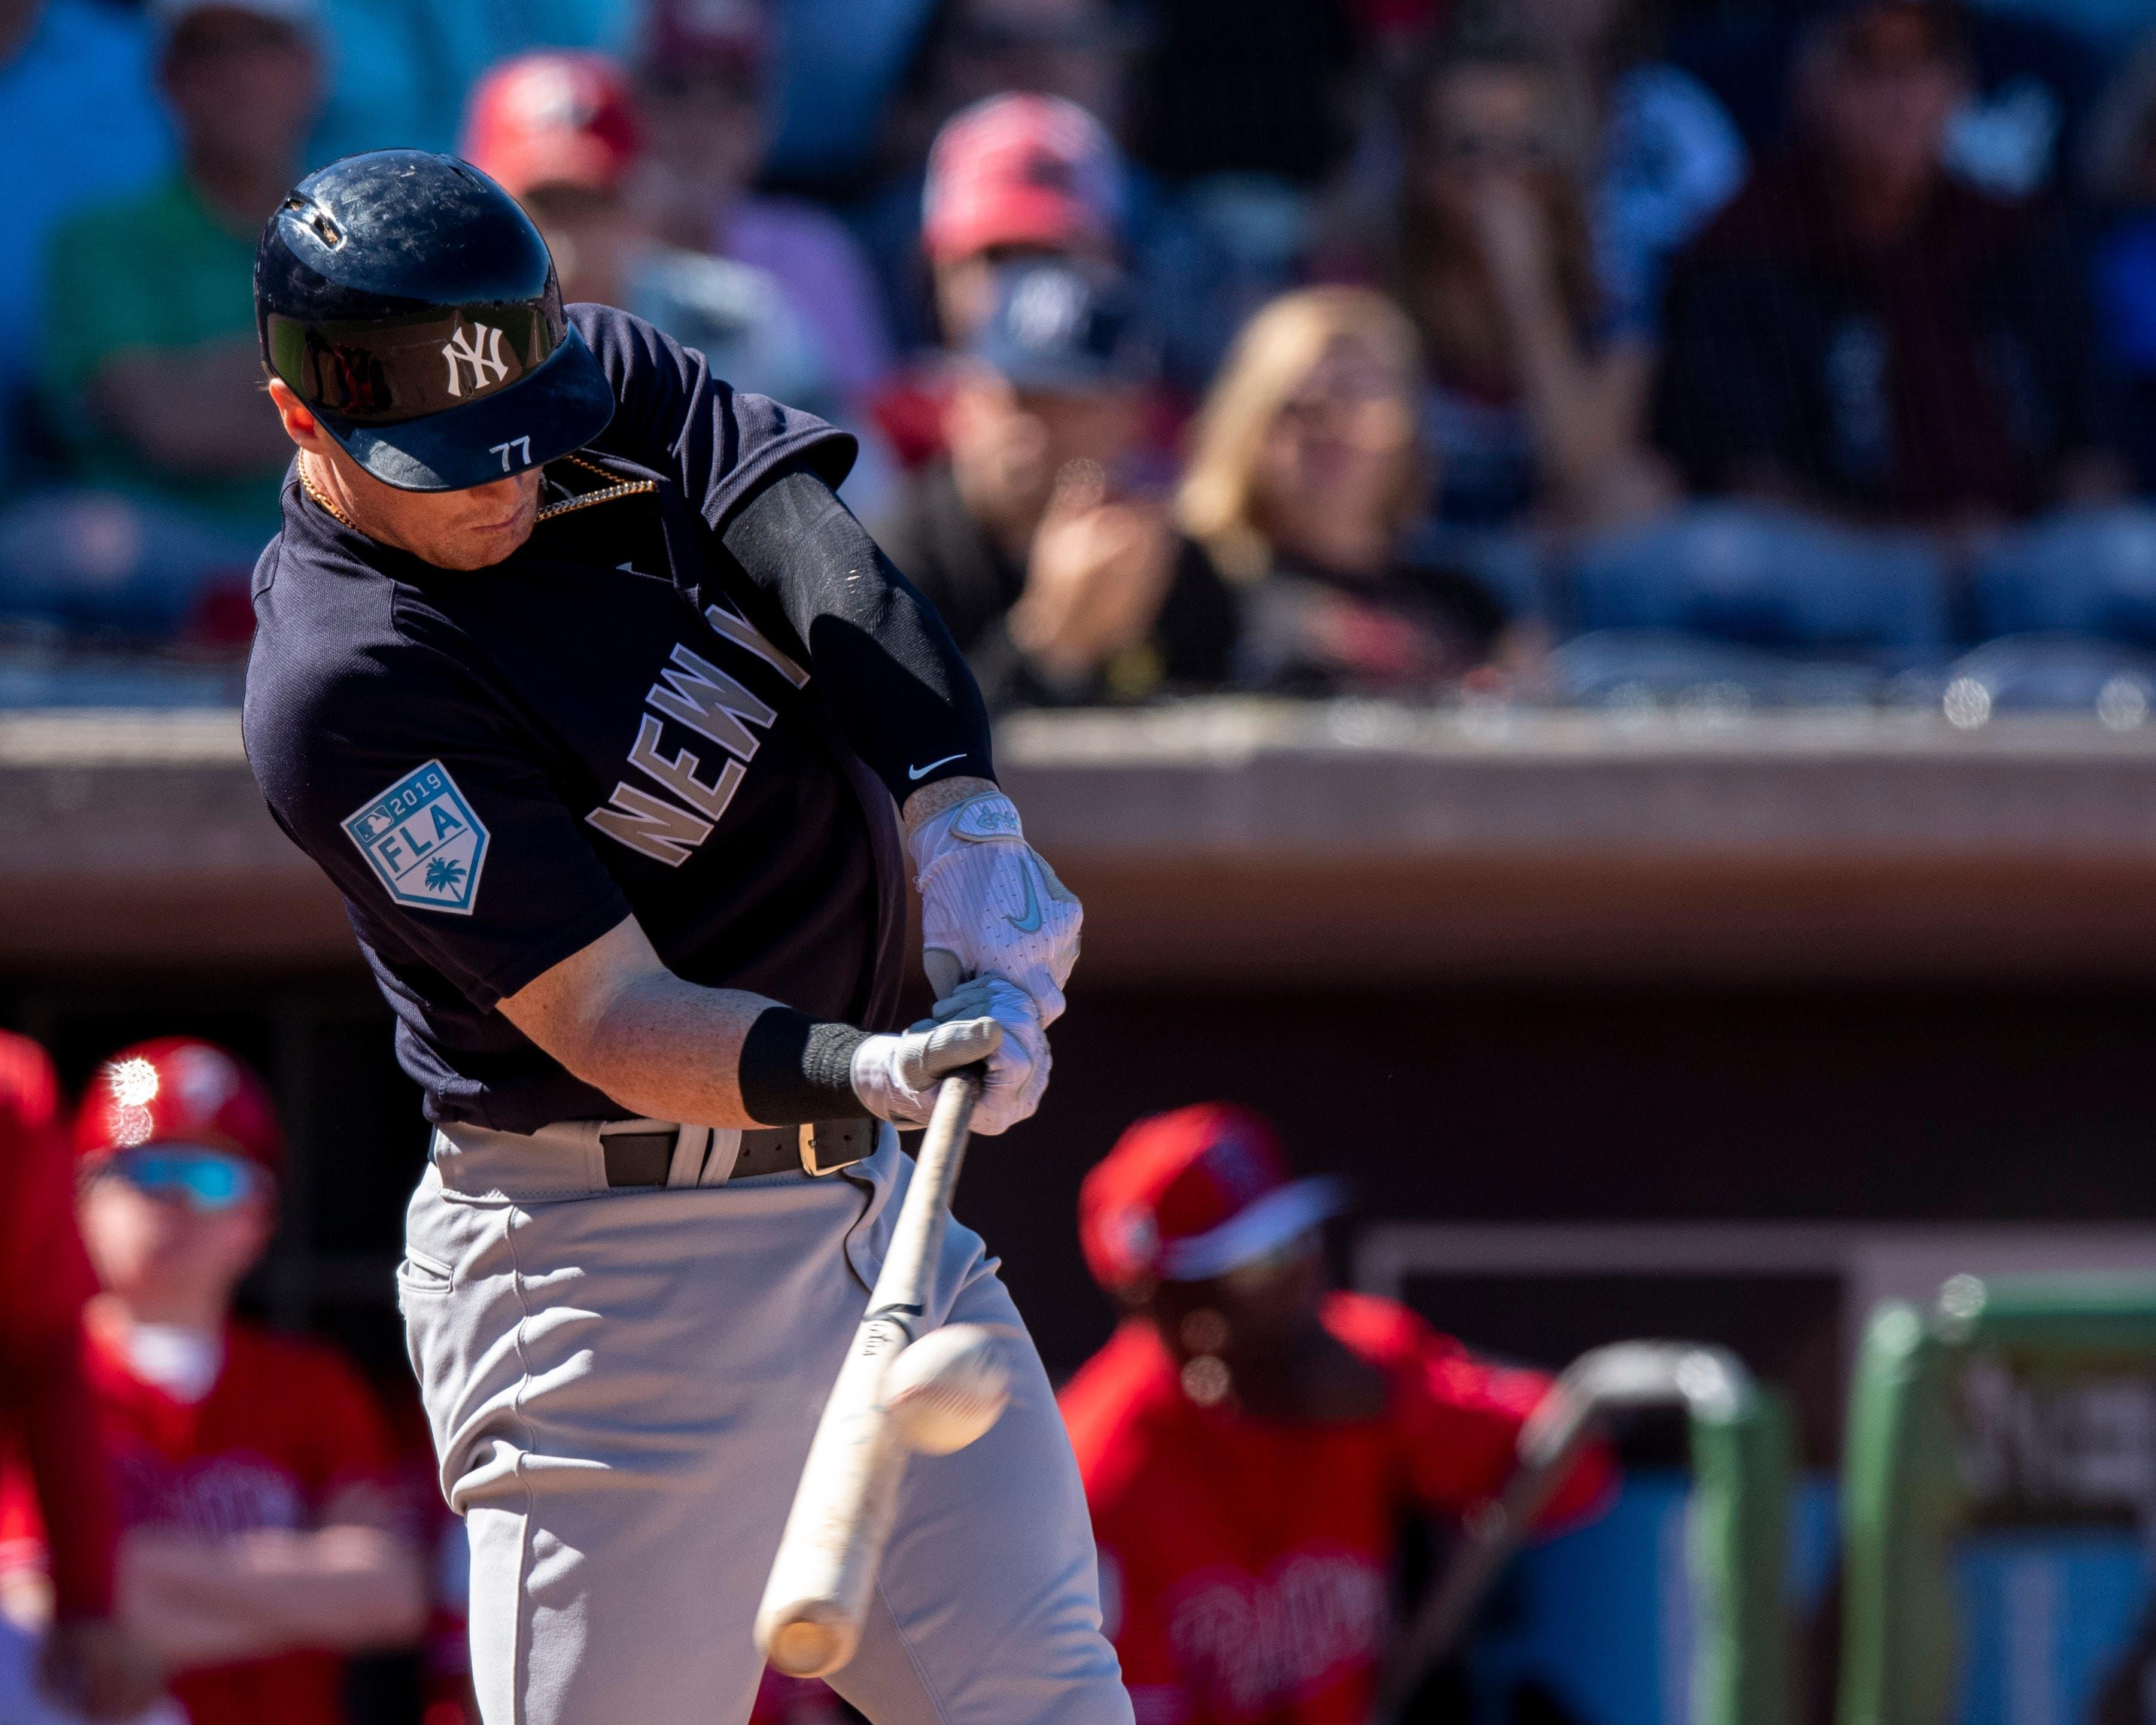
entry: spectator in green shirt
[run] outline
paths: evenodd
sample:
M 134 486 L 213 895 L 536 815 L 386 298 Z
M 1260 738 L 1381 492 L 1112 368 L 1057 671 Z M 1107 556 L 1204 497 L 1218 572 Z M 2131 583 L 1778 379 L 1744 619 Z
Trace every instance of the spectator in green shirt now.
M 78 477 L 172 506 L 202 524 L 263 537 L 276 527 L 279 490 L 291 454 L 275 416 L 263 401 L 250 279 L 261 224 L 303 169 L 299 152 L 320 102 L 321 70 L 311 0 L 153 0 L 151 13 L 163 35 L 160 75 L 180 136 L 181 171 L 143 195 L 88 206 L 54 232 L 47 255 L 47 331 L 43 378 L 47 406 Z

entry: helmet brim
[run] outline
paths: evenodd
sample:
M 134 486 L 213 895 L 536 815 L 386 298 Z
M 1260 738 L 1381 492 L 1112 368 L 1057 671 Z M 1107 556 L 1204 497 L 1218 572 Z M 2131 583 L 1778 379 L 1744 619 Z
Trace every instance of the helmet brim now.
M 584 446 L 604 431 L 617 406 L 611 385 L 597 357 L 572 326 L 553 353 L 523 378 L 505 389 L 465 405 L 392 424 L 363 424 L 318 407 L 310 411 L 361 468 L 391 487 L 413 492 L 470 490 L 541 465 Z

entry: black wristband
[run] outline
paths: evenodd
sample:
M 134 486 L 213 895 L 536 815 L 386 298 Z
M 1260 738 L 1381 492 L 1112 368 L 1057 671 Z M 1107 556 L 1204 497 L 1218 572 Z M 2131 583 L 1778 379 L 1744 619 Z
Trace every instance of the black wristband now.
M 773 1005 L 756 1019 L 742 1043 L 737 1081 L 745 1108 L 752 1118 L 767 1126 L 784 1126 L 859 1116 L 865 1111 L 850 1081 L 852 1054 L 867 1034 L 844 1023 L 815 1020 L 793 1009 Z

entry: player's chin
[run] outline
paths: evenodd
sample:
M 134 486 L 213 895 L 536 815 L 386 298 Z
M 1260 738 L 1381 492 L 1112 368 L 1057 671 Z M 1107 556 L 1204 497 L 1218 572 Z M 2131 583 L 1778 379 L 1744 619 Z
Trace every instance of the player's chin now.
M 454 534 L 444 536 L 445 541 L 428 560 L 443 567 L 470 572 L 498 564 L 513 554 L 528 540 L 536 525 L 536 501 L 506 519 L 460 526 Z

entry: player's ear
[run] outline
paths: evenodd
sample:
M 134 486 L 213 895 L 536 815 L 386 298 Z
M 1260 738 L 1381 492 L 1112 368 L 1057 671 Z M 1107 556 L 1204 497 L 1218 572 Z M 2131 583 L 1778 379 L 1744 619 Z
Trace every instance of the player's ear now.
M 273 376 L 267 380 L 266 389 L 289 437 L 302 449 L 315 449 L 327 439 L 318 422 L 287 383 Z

